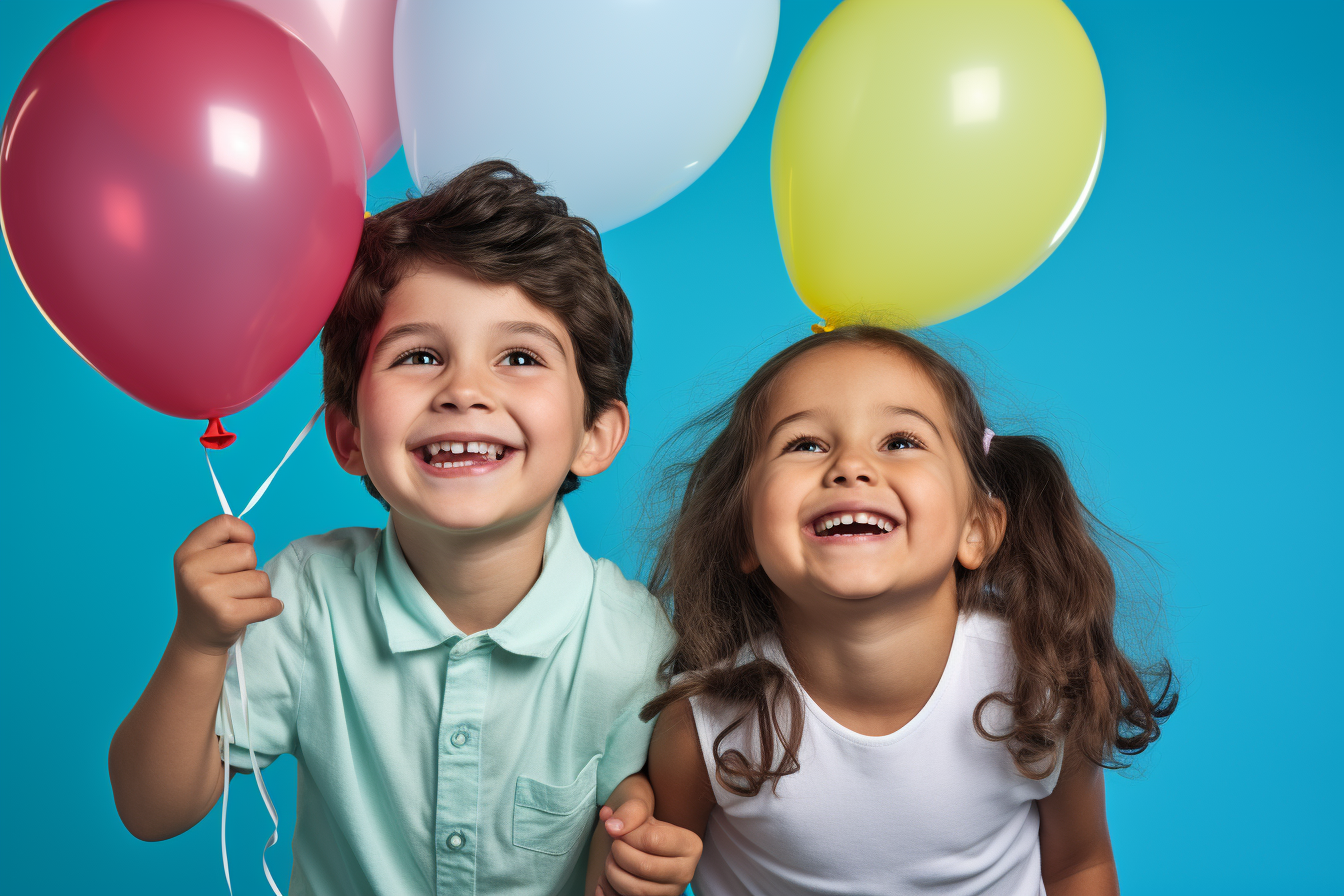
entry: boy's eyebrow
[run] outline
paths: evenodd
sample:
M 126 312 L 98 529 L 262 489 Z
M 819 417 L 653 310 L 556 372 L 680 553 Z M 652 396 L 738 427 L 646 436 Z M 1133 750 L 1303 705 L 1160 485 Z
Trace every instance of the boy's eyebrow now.
M 567 357 L 563 345 L 559 338 L 547 328 L 539 324 L 523 321 L 511 321 L 500 324 L 500 329 L 513 333 L 534 335 L 551 343 L 560 354 L 562 358 Z
M 397 326 L 387 331 L 375 346 L 371 354 L 377 354 L 387 344 L 407 335 L 432 335 L 438 332 L 436 328 L 429 324 L 420 322 L 415 322 Z
M 886 413 L 901 415 L 901 414 L 912 415 L 922 420 L 930 426 L 938 437 L 942 439 L 941 432 L 935 423 L 927 416 L 921 412 L 915 409 L 901 406 L 889 406 L 885 408 Z

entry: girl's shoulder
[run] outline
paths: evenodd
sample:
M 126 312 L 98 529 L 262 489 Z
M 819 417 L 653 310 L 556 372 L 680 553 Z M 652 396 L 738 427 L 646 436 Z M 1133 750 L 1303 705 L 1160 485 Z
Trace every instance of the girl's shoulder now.
M 992 643 L 1011 648 L 1011 632 L 1007 620 L 986 611 L 973 611 L 962 615 L 961 624 L 964 637 Z

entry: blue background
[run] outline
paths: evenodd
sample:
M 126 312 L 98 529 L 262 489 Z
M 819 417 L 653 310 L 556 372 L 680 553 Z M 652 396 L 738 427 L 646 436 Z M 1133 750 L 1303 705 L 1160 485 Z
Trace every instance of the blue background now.
M 1341 174 L 1343 4 L 1334 1 L 1228 2 L 1070 0 L 1098 55 L 1107 89 L 1110 134 L 1093 198 L 1060 250 L 1008 295 L 941 328 L 978 356 L 997 429 L 1041 428 L 1059 438 L 1084 491 L 1107 520 L 1145 545 L 1164 569 L 1166 646 L 1183 677 L 1182 705 L 1136 775 L 1108 774 L 1111 832 L 1126 893 L 1316 893 L 1341 891 L 1340 660 L 1341 355 L 1338 348 L 1344 280 Z M 109 738 L 151 674 L 175 619 L 170 556 L 190 528 L 219 510 L 196 441 L 201 424 L 160 416 L 136 404 L 80 361 L 43 322 L 8 263 L 0 268 L 0 373 L 7 388 L 0 461 L 8 476 L 3 518 L 5 635 L 0 657 L 4 728 L 0 743 L 0 871 L 4 892 L 221 893 L 218 811 L 180 838 L 152 845 L 134 840 L 118 823 L 104 765 Z M 608 259 L 636 306 L 637 357 L 629 388 L 634 432 L 616 465 L 569 500 L 586 547 L 634 572 L 640 557 L 646 469 L 656 448 L 688 413 L 729 389 L 772 350 L 803 335 L 813 318 L 795 297 L 780 258 L 769 201 L 768 162 L 773 115 L 793 60 L 834 3 L 785 0 L 774 64 L 752 117 L 720 160 L 683 195 L 605 238 Z M 263 557 L 299 536 L 348 524 L 381 525 L 381 509 L 334 464 L 320 434 L 304 444 L 251 516 Z M 266 398 L 229 421 L 241 437 L 217 464 L 232 501 L 243 503 L 319 402 L 320 362 L 314 347 Z M 90 2 L 0 3 L 0 96 L 6 103 L 36 53 Z M 238 894 L 266 892 L 255 857 L 270 828 L 251 782 L 243 777 L 232 801 L 229 837 Z M 370 207 L 383 208 L 411 183 L 400 154 L 370 183 Z M 294 764 L 286 756 L 266 776 L 287 828 L 294 818 Z M 287 876 L 287 829 L 271 864 Z

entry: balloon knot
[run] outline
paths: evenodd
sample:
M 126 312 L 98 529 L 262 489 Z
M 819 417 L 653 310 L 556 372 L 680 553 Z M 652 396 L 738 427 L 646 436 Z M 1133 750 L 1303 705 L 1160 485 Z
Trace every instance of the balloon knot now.
M 219 418 L 211 418 L 206 431 L 200 438 L 201 444 L 208 449 L 222 449 L 227 447 L 235 441 L 236 435 L 224 429 Z
M 820 322 L 812 324 L 811 329 L 814 334 L 819 334 L 825 332 L 831 332 L 835 329 L 834 325 L 829 324 L 824 320 Z

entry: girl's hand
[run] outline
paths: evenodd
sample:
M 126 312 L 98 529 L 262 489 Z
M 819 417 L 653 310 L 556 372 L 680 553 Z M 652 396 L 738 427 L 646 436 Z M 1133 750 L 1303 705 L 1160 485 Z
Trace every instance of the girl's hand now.
M 257 568 L 253 530 L 244 521 L 222 514 L 202 524 L 189 535 L 173 556 L 179 616 L 171 639 L 202 654 L 219 655 L 225 654 L 247 625 L 274 617 L 282 611 L 283 604 L 271 595 L 269 576 Z
M 613 841 L 596 893 L 600 896 L 681 896 L 691 881 L 702 850 L 701 838 L 687 830 L 652 817 L 647 803 L 641 799 L 629 799 L 615 810 L 603 806 L 598 817 Z

